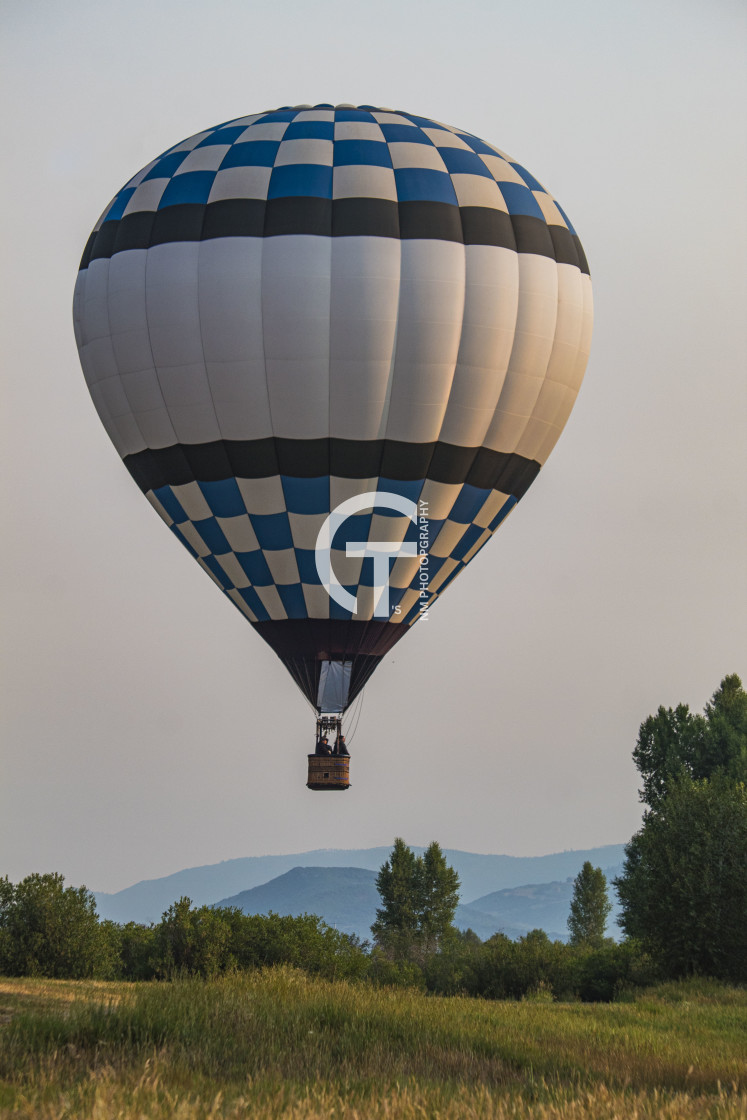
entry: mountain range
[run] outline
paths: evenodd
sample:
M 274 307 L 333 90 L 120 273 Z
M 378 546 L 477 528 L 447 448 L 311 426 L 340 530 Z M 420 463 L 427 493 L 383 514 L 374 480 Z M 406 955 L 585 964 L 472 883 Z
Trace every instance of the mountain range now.
M 326 849 L 288 855 L 246 857 L 181 871 L 159 879 L 142 881 L 114 894 L 95 893 L 99 916 L 118 922 L 156 922 L 173 902 L 186 895 L 197 905 L 232 905 L 250 913 L 266 913 L 271 910 L 283 914 L 314 913 L 344 932 L 370 939 L 370 926 L 380 901 L 375 886 L 376 873 L 391 853 L 389 846 L 355 850 Z M 586 860 L 603 869 L 609 880 L 620 871 L 624 853 L 624 845 L 610 845 L 587 850 L 562 852 L 536 857 L 517 857 L 444 850 L 445 859 L 460 875 L 462 901 L 454 920 L 460 929 L 472 928 L 483 940 L 499 930 L 514 938 L 533 928 L 543 928 L 552 936 L 564 939 L 573 880 Z M 425 849 L 413 846 L 416 855 Z

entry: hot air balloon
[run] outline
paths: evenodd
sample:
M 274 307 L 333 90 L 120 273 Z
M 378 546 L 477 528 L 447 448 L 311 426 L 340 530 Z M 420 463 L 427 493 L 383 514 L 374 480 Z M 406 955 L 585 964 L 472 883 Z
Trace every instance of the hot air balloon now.
M 581 244 L 564 210 L 529 172 L 504 152 L 461 129 L 399 110 L 321 104 L 254 113 L 197 133 L 155 158 L 116 194 L 92 232 L 82 258 L 74 298 L 75 331 L 83 371 L 99 416 L 132 477 L 175 536 L 280 658 L 317 713 L 317 750 L 308 760 L 310 787 L 340 789 L 349 785 L 347 747 L 339 748 L 342 716 L 383 658 L 479 552 L 534 481 L 565 425 L 583 377 L 591 337 L 592 301 L 588 268 Z

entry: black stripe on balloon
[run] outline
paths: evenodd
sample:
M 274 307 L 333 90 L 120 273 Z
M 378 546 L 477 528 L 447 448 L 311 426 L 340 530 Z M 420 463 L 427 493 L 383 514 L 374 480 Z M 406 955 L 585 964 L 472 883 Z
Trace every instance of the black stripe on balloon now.
M 326 199 L 309 197 L 264 200 L 250 199 L 226 199 L 207 204 L 180 204 L 153 211 L 134 212 L 116 221 L 107 221 L 89 238 L 79 268 L 86 269 L 92 260 L 109 258 L 120 251 L 142 249 L 173 242 L 196 241 L 227 237 L 259 237 L 301 234 L 324 236 L 377 236 L 398 239 L 442 240 L 469 245 L 488 245 L 545 256 L 563 263 L 573 264 L 588 272 L 588 266 L 577 238 L 563 227 L 549 226 L 541 219 L 525 215 L 511 215 L 495 209 L 483 207 L 461 207 L 433 201 L 398 202 L 371 198 Z
M 360 441 L 340 439 L 297 440 L 270 437 L 251 441 L 223 441 L 145 450 L 125 457 L 124 463 L 143 492 L 169 485 L 174 486 L 196 481 L 218 481 L 233 477 L 250 479 L 272 477 L 278 474 L 301 478 L 332 476 L 361 479 L 382 477 L 398 481 L 413 481 L 426 478 L 449 484 L 469 484 L 482 489 L 494 489 L 521 499 L 539 472 L 540 464 L 515 453 L 504 453 L 485 448 L 465 448 L 441 442 L 421 444 L 387 440 Z
M 282 620 L 251 623 L 253 627 L 279 657 L 300 689 L 316 708 L 321 665 L 324 660 L 337 660 L 351 663 L 351 677 L 348 701 L 349 707 L 380 661 L 399 639 L 410 631 L 405 625 L 375 620 L 360 621 L 356 620 L 309 619 L 305 620 Z

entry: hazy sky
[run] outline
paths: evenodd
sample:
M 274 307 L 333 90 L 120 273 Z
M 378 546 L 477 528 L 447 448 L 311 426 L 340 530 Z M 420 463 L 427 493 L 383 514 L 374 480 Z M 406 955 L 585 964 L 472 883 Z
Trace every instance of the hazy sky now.
M 702 707 L 727 672 L 745 675 L 745 419 L 745 21 L 736 2 L 545 0 L 526 2 L 319 2 L 6 0 L 0 7 L 3 34 L 2 363 L 2 734 L 0 792 L 0 875 L 60 870 L 70 882 L 108 891 L 187 867 L 239 856 L 384 844 L 401 834 L 409 842 L 521 856 L 628 840 L 641 813 L 631 755 L 640 722 L 661 703 Z M 497 536 L 382 665 L 367 688 L 352 751 L 352 789 L 340 799 L 305 789 L 305 755 L 313 741 L 313 718 L 279 661 L 165 528 L 128 476 L 93 409 L 79 365 L 70 318 L 73 286 L 86 237 L 111 195 L 147 161 L 185 136 L 239 115 L 290 103 L 367 103 L 403 109 L 468 129 L 512 154 L 558 197 L 580 234 L 591 268 L 597 316 L 590 365 L 576 408 L 543 474 Z

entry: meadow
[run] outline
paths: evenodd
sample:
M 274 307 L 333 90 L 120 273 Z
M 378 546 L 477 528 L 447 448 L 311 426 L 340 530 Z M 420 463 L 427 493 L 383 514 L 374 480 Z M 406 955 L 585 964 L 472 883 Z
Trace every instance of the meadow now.
M 747 1118 L 747 991 L 703 981 L 664 985 L 614 1003 L 560 1003 L 542 995 L 516 1002 L 431 996 L 412 990 L 316 978 L 284 965 L 216 979 L 142 983 L 0 979 L 0 1117 L 47 1120 L 267 1120 L 278 1117 L 306 1120 L 501 1120 L 529 1116 L 550 1120 L 683 1120 Z

